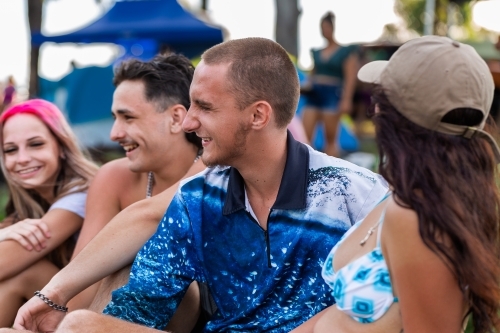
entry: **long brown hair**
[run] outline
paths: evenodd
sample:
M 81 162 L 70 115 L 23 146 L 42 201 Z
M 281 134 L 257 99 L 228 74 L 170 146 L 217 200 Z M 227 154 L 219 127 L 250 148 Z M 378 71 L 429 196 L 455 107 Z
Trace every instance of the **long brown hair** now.
M 440 133 L 423 128 L 409 121 L 392 106 L 381 87 L 376 87 L 373 93 L 373 104 L 377 104 L 379 112 L 372 116 L 376 129 L 376 139 L 380 154 L 379 172 L 393 187 L 394 199 L 398 205 L 412 209 L 418 214 L 419 232 L 425 244 L 448 265 L 456 277 L 470 308 L 464 320 L 471 314 L 476 333 L 491 332 L 493 328 L 499 328 L 500 292 L 499 280 L 500 276 L 499 222 L 500 196 L 496 182 L 498 178 L 497 165 L 492 148 L 487 140 L 476 135 L 470 139 Z M 481 122 L 482 114 L 478 117 L 479 110 L 465 109 L 457 109 L 450 112 L 442 121 L 463 125 L 474 126 Z
M 86 157 L 84 151 L 79 145 L 77 139 L 60 110 L 53 104 L 45 100 L 35 99 L 16 104 L 0 115 L 0 138 L 3 143 L 3 126 L 8 119 L 22 113 L 35 115 L 45 124 L 58 143 L 64 158 L 60 158 L 60 170 L 55 183 L 47 185 L 53 187 L 55 201 L 64 196 L 74 192 L 87 191 L 91 180 L 97 171 L 97 167 L 90 159 Z M 0 166 L 5 177 L 9 190 L 9 200 L 6 207 L 6 213 L 10 218 L 3 223 L 14 223 L 28 218 L 37 219 L 42 218 L 49 208 L 51 203 L 46 202 L 43 198 L 34 191 L 23 188 L 20 184 L 10 177 L 6 169 L 3 149 L 0 149 Z M 57 266 L 62 269 L 69 261 L 76 241 L 71 237 L 57 249 L 49 254 L 48 258 Z

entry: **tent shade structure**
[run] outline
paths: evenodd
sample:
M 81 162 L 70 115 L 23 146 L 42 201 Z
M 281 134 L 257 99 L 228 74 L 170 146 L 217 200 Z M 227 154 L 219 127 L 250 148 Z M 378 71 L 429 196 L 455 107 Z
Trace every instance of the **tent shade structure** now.
M 160 45 L 165 45 L 171 49 L 184 54 L 188 57 L 198 55 L 208 48 L 223 41 L 222 29 L 205 23 L 183 9 L 176 0 L 118 0 L 111 9 L 100 18 L 87 26 L 68 34 L 53 36 L 46 36 L 39 32 L 32 32 L 32 44 L 39 45 L 44 42 L 65 43 L 107 43 L 122 44 L 127 41 L 134 40 L 154 40 Z
M 126 54 L 115 60 L 115 64 L 130 57 L 148 60 L 158 52 L 167 49 L 183 54 L 189 58 L 197 57 L 205 50 L 223 41 L 223 28 L 208 24 L 188 12 L 175 0 L 117 0 L 107 12 L 90 24 L 76 31 L 61 35 L 47 36 L 39 32 L 32 32 L 31 45 L 40 45 L 45 42 L 62 43 L 109 43 L 122 45 Z M 110 113 L 114 88 L 112 83 L 113 75 L 113 65 L 106 67 L 98 67 L 76 68 L 64 78 L 56 82 L 41 79 L 39 96 L 55 103 L 65 113 L 81 143 L 87 147 L 117 147 L 116 143 L 111 142 L 109 134 L 114 121 Z M 133 51 L 139 49 L 140 53 Z
M 112 97 L 115 88 L 112 83 L 113 75 L 113 67 L 111 66 L 101 67 L 96 66 L 81 68 L 74 68 L 72 72 L 58 81 L 51 81 L 44 79 L 40 79 L 40 88 L 39 97 L 52 102 L 56 104 L 65 115 L 79 140 L 86 147 L 98 147 L 109 148 L 118 147 L 118 145 L 110 140 L 110 131 L 113 124 L 113 119 L 111 115 Z

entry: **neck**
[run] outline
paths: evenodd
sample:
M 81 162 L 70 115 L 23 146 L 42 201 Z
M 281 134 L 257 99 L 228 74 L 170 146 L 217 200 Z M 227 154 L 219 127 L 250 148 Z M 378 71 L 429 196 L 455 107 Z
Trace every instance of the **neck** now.
M 54 202 L 55 197 L 54 196 L 54 187 L 50 186 L 45 189 L 41 190 L 36 190 L 37 193 L 46 201 L 50 204 L 53 204 Z
M 337 43 L 333 37 L 328 39 L 327 40 L 327 44 L 328 46 L 332 46 L 337 45 Z
M 186 146 L 182 149 L 173 151 L 169 154 L 170 158 L 161 165 L 161 167 L 156 170 L 151 170 L 154 177 L 153 195 L 162 192 L 176 183 L 183 177 L 192 166 L 197 156 L 198 150 L 193 144 L 186 142 Z M 170 146 L 174 147 L 175 145 Z
M 249 138 L 252 143 L 253 151 L 249 149 L 246 159 L 236 167 L 244 179 L 246 189 L 249 197 L 255 197 L 265 201 L 267 206 L 271 207 L 275 202 L 279 189 L 286 162 L 287 154 L 286 143 L 287 131 L 271 132 L 273 133 L 259 135 L 262 138 Z

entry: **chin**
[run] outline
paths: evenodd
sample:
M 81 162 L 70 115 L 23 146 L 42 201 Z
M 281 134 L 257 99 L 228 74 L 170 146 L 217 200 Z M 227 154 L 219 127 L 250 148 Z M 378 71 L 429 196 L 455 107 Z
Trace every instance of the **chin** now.
M 29 183 L 23 182 L 21 180 L 20 184 L 23 189 L 28 190 L 35 190 L 39 187 L 41 186 L 38 184 Z
M 147 172 L 150 170 L 146 170 L 143 166 L 143 165 L 136 163 L 132 162 L 129 164 L 129 168 L 131 172 L 138 173 Z
M 216 158 L 211 158 L 210 156 L 206 156 L 204 153 L 201 157 L 202 162 L 208 167 L 224 166 L 228 166 L 230 165 L 227 160 L 223 158 L 219 158 L 215 157 Z

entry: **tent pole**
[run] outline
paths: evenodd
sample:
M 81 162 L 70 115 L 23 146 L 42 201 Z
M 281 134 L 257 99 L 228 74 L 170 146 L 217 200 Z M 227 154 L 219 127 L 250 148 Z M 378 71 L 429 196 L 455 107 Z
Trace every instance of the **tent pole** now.
M 434 32 L 434 28 L 435 8 L 435 0 L 426 0 L 425 16 L 424 35 L 432 35 Z

